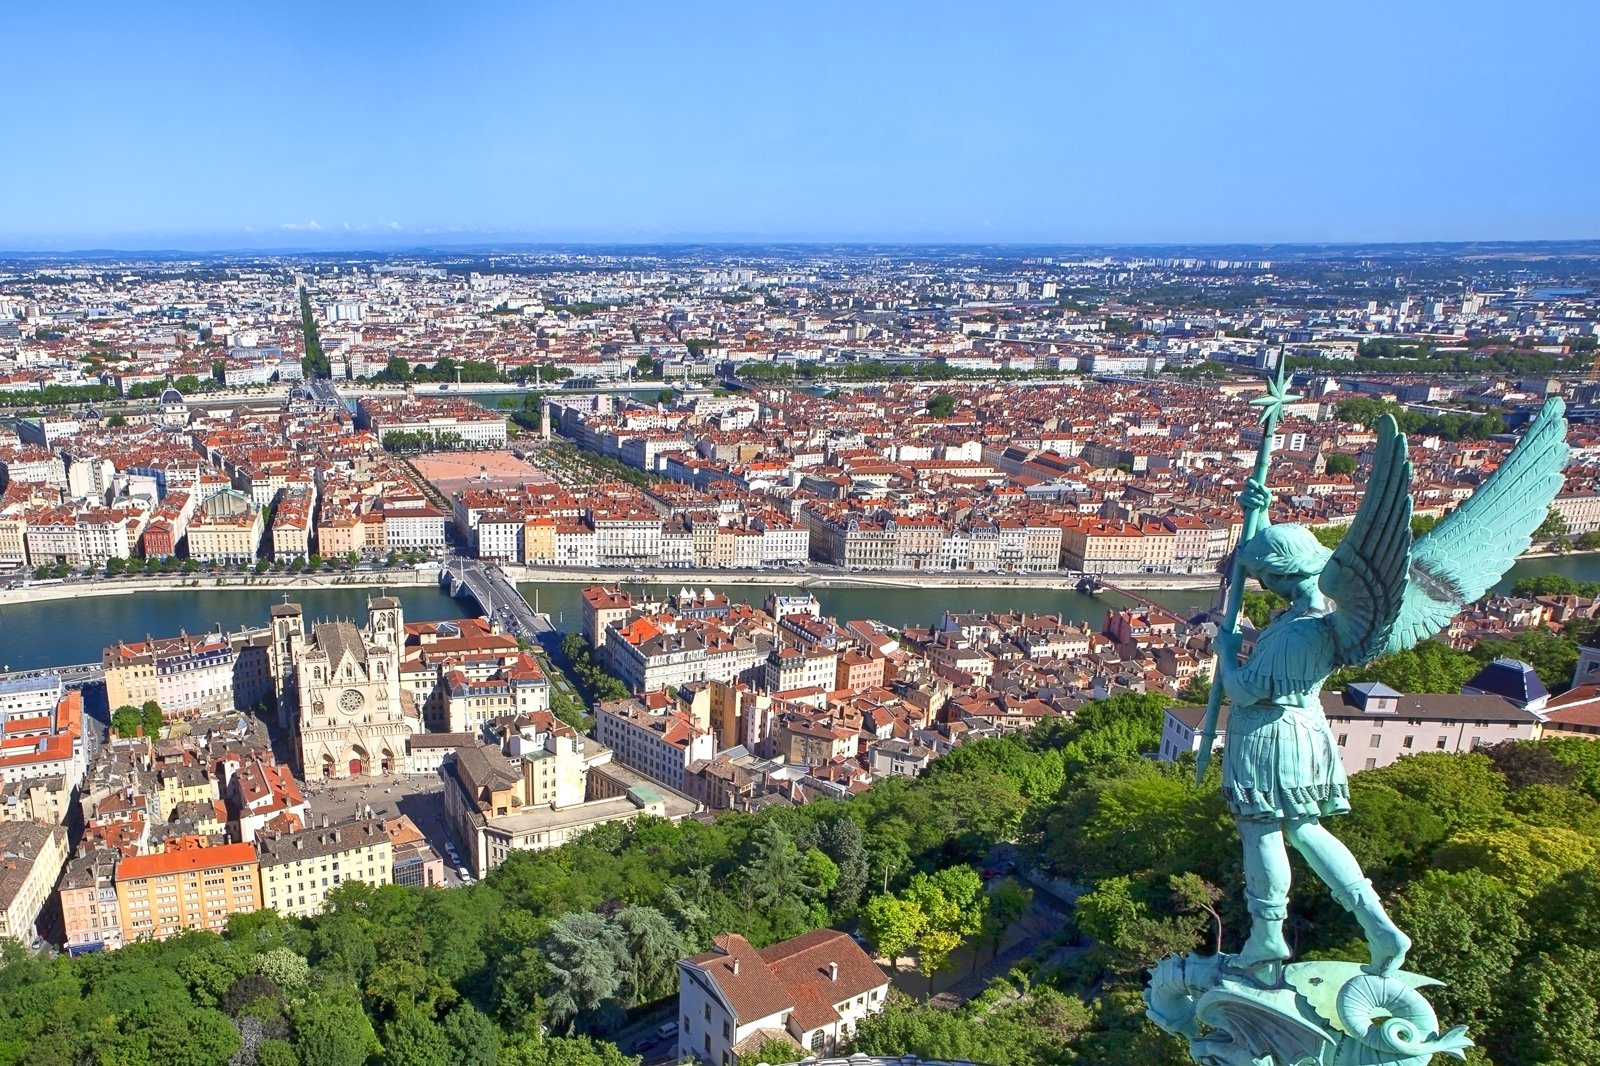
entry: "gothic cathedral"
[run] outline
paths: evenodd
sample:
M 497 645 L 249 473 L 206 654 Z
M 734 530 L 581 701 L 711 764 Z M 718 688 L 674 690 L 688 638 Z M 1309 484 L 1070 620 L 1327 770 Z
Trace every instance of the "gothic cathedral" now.
M 400 667 L 405 637 L 401 601 L 387 596 L 369 599 L 367 625 L 359 628 L 351 621 L 329 621 L 315 624 L 306 638 L 299 604 L 284 604 L 272 609 L 272 660 L 279 687 L 279 718 L 293 730 L 302 775 L 309 781 L 401 772 L 406 758 L 408 738 L 422 729 L 419 711 L 400 687 Z

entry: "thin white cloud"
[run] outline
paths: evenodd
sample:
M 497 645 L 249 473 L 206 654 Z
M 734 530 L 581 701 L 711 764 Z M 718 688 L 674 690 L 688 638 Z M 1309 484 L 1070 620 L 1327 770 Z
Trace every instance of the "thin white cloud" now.
M 323 228 L 315 219 L 311 219 L 304 223 L 293 222 L 280 224 L 279 228 L 283 230 L 292 231 L 319 231 Z

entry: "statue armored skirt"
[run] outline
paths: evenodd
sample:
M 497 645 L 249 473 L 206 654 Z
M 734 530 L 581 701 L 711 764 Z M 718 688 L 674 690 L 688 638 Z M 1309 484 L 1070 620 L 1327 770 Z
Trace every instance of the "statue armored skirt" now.
M 1308 708 L 1253 703 L 1231 709 L 1223 761 L 1223 794 L 1228 809 L 1235 817 L 1256 820 L 1277 820 L 1345 814 L 1350 810 L 1348 781 L 1343 763 L 1320 707 Z

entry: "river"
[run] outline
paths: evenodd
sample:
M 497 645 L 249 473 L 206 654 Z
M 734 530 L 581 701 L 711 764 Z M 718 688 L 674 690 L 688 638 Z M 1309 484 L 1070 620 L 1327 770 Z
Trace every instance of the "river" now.
M 0 605 L 0 669 L 25 670 L 99 660 L 103 648 L 117 640 L 207 632 L 220 624 L 228 630 L 266 625 L 270 604 L 282 601 L 281 589 L 195 589 Z M 813 590 L 826 613 L 847 620 L 873 617 L 895 627 L 936 622 L 944 610 L 1020 610 L 1032 613 L 1054 613 L 1100 626 L 1108 608 L 1129 603 L 1114 592 L 1095 597 L 1071 591 L 1007 586 L 940 588 L 820 588 Z M 369 588 L 298 590 L 291 594 L 313 620 L 332 617 L 364 618 Z M 522 583 L 521 591 L 563 629 L 578 628 L 580 582 Z M 1582 581 L 1600 581 L 1600 552 L 1526 560 L 1516 565 L 1500 587 L 1531 574 L 1558 572 Z M 466 608 L 440 590 L 424 586 L 389 590 L 403 600 L 407 621 L 461 617 Z M 1212 595 L 1205 590 L 1149 592 L 1150 598 L 1186 617 L 1207 608 Z M 711 590 L 759 605 L 770 590 L 795 591 L 793 585 L 710 585 Z M 680 586 L 648 586 L 658 594 Z

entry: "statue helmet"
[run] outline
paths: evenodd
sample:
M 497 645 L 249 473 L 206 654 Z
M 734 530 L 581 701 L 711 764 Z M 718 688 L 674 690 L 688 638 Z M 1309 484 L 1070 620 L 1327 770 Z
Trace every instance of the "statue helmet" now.
M 1256 576 L 1269 573 L 1290 577 L 1306 577 L 1320 574 L 1332 553 L 1305 527 L 1294 524 L 1270 525 L 1257 534 L 1240 549 L 1240 558 L 1247 572 Z

